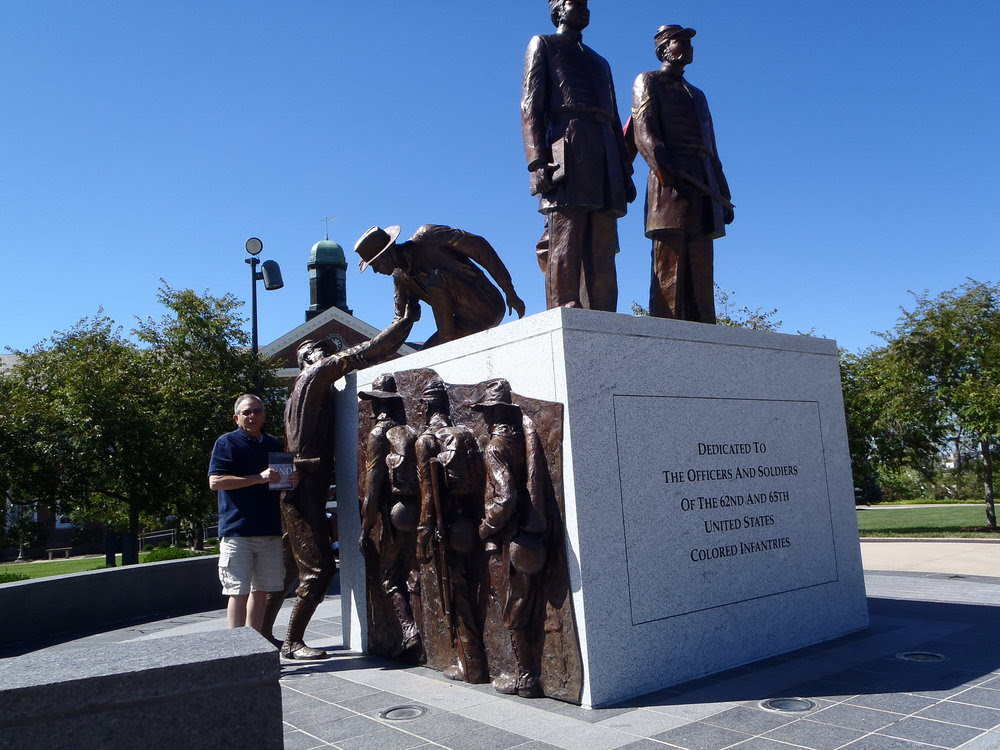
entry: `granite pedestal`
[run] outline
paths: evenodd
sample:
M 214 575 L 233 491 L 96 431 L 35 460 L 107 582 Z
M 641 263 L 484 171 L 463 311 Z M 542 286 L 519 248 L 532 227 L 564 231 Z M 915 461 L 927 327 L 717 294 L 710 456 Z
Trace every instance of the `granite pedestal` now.
M 507 377 L 515 393 L 565 404 L 564 484 L 573 604 L 585 667 L 584 706 L 605 706 L 657 689 L 864 629 L 868 623 L 836 347 L 831 340 L 582 310 L 556 309 L 359 372 L 338 384 L 337 440 L 345 646 L 365 649 L 363 564 L 357 551 L 357 390 L 367 388 L 379 373 L 432 367 L 449 383 L 474 383 L 494 377 Z
M 163 748 L 212 749 L 238 747 L 280 750 L 283 746 L 278 651 L 253 629 L 240 629 L 163 638 L 151 641 L 106 645 L 72 651 L 44 651 L 4 660 L 0 675 L 0 750 L 47 750 L 58 747 Z

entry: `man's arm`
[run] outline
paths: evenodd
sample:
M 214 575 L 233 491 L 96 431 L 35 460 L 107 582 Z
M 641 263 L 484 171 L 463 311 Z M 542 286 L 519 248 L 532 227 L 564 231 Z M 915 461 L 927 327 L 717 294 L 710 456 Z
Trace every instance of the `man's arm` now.
M 547 121 L 545 109 L 549 84 L 547 66 L 545 42 L 541 36 L 535 36 L 530 40 L 525 57 L 522 90 L 521 114 L 522 118 L 522 133 L 528 170 L 531 174 L 531 195 L 550 193 L 552 187 L 547 168 L 552 159 L 551 146 L 547 138 Z
M 669 152 L 663 139 L 658 118 L 658 106 L 653 97 L 652 88 L 653 79 L 651 73 L 643 73 L 636 78 L 633 89 L 632 117 L 636 147 L 655 175 L 661 186 L 679 188 L 678 182 L 670 166 Z
M 524 316 L 525 305 L 514 289 L 510 273 L 496 251 L 485 238 L 462 230 L 440 225 L 424 225 L 418 229 L 413 238 L 416 242 L 428 241 L 447 245 L 474 261 L 485 269 L 504 293 L 508 310 L 517 312 L 519 318 Z
M 209 485 L 211 490 L 230 490 L 239 489 L 260 484 L 267 484 L 273 482 L 277 482 L 281 477 L 279 472 L 272 468 L 268 468 L 257 474 L 242 476 L 215 474 L 209 475 Z
M 406 304 L 401 317 L 395 317 L 388 327 L 369 340 L 343 351 L 328 356 L 311 366 L 310 376 L 321 379 L 327 387 L 350 372 L 377 364 L 384 361 L 399 349 L 404 343 L 412 328 L 413 323 L 419 319 L 419 305 L 415 300 Z

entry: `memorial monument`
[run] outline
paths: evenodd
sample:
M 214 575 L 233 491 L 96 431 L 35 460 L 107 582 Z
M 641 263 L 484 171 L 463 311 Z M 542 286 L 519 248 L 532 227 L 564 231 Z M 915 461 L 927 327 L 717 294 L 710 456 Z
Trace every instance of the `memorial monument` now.
M 548 453 L 556 449 L 541 419 L 522 405 L 532 400 L 561 406 L 559 460 L 547 460 L 565 510 L 561 545 L 546 544 L 546 555 L 566 554 L 571 620 L 579 641 L 583 688 L 562 698 L 589 706 L 606 706 L 654 690 L 821 642 L 867 627 L 867 613 L 836 346 L 831 340 L 588 310 L 557 308 L 350 375 L 337 397 L 338 455 L 345 461 L 358 450 L 359 430 L 351 429 L 360 415 L 362 436 L 371 421 L 354 396 L 391 368 L 403 396 L 407 422 L 423 430 L 419 399 L 427 383 L 404 373 L 434 371 L 434 378 L 450 383 L 476 383 L 480 393 L 464 394 L 449 384 L 450 420 L 473 431 L 485 456 L 489 431 L 515 419 L 485 421 L 471 404 L 499 404 L 502 399 L 485 397 L 485 385 L 500 377 L 510 382 L 513 399 L 534 421 Z M 369 587 L 356 552 L 343 550 L 342 597 L 345 646 L 379 653 L 382 636 L 368 613 Z M 507 662 L 530 692 L 531 661 L 515 662 L 511 630 L 501 618 L 484 620 L 484 643 L 510 643 Z M 437 577 L 421 567 L 419 623 L 442 623 Z M 427 624 L 423 625 L 428 664 L 444 671 L 455 664 L 449 633 L 434 657 Z M 568 662 L 543 644 L 541 678 L 544 695 L 550 695 L 545 666 Z M 345 504 L 340 526 L 347 539 L 360 525 Z M 340 474 L 337 487 L 343 498 L 356 495 L 355 477 Z M 496 580 L 490 580 L 494 611 L 504 612 Z M 569 623 L 547 617 L 543 632 Z
M 491 683 L 499 693 L 551 697 L 595 707 L 611 705 L 648 692 L 848 634 L 868 625 L 836 344 L 830 340 L 716 326 L 712 297 L 712 242 L 732 219 L 732 205 L 717 154 L 705 95 L 682 79 L 695 31 L 671 24 L 654 35 L 662 70 L 638 76 L 630 137 L 649 165 L 647 235 L 654 240 L 650 318 L 617 315 L 617 220 L 633 197 L 629 143 L 621 127 L 608 62 L 581 42 L 590 18 L 587 0 L 548 0 L 555 33 L 530 40 L 523 78 L 522 127 L 531 185 L 549 229 L 536 248 L 546 279 L 546 312 L 494 329 L 504 310 L 495 288 L 490 315 L 474 305 L 462 325 L 452 313 L 480 281 L 471 277 L 458 289 L 434 280 L 438 264 L 421 244 L 426 233 L 459 231 L 424 226 L 409 244 L 395 246 L 399 228 L 373 229 L 357 244 L 364 263 L 394 277 L 398 300 L 428 301 L 439 325 L 429 349 L 349 375 L 335 393 L 341 533 L 362 543 L 342 549 L 344 646 L 426 664 L 453 679 Z M 513 300 L 504 278 L 482 263 Z

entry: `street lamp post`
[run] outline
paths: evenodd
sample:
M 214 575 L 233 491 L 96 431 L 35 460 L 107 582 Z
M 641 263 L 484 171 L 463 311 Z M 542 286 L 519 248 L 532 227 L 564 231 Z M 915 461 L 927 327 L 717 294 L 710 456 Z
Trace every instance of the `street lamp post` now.
M 258 353 L 257 293 L 255 284 L 260 280 L 264 281 L 265 290 L 276 290 L 284 287 L 279 265 L 275 261 L 269 260 L 261 262 L 258 257 L 263 247 L 261 240 L 255 237 L 246 240 L 245 248 L 250 257 L 244 261 L 251 266 L 251 311 L 252 333 L 252 352 L 255 358 Z M 262 268 L 258 272 L 258 265 Z

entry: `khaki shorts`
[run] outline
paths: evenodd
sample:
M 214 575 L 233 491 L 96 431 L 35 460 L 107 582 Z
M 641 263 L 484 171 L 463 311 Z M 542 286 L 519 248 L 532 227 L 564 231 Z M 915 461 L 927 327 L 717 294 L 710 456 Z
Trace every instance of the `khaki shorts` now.
M 254 591 L 284 591 L 284 556 L 281 536 L 238 536 L 236 537 L 223 537 L 220 542 L 219 577 L 223 587 L 223 594 L 227 596 L 246 595 Z

